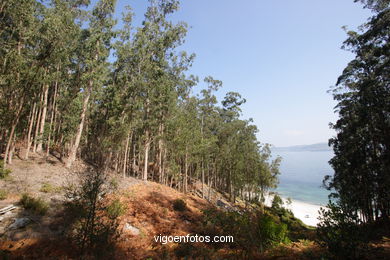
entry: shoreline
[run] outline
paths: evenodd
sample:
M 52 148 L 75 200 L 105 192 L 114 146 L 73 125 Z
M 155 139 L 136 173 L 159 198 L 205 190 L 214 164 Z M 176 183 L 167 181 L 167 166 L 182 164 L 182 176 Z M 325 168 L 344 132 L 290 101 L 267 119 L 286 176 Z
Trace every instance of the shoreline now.
M 319 211 L 321 207 L 325 209 L 325 206 L 318 205 L 300 201 L 291 199 L 291 204 L 289 205 L 285 202 L 288 200 L 284 197 L 280 196 L 285 204 L 283 206 L 287 209 L 291 210 L 296 218 L 300 219 L 304 224 L 311 226 L 316 227 L 319 222 L 318 218 L 319 216 Z M 273 195 L 267 195 L 265 201 L 265 205 L 269 206 L 270 207 L 272 205 Z

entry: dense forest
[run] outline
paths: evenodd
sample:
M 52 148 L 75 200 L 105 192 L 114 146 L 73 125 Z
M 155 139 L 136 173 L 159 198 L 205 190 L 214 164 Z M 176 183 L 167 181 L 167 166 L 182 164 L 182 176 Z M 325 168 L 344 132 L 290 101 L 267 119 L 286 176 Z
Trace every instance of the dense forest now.
M 132 176 L 165 184 L 185 192 L 189 190 L 189 185 L 197 180 L 219 190 L 229 193 L 231 200 L 240 197 L 260 196 L 277 183 L 278 166 L 280 159 L 271 160 L 269 145 L 260 144 L 256 137 L 258 130 L 251 120 L 242 120 L 240 106 L 246 101 L 239 93 L 228 92 L 220 104 L 214 96 L 223 83 L 208 76 L 200 84 L 198 78 L 187 73 L 196 55 L 177 50 L 186 38 L 187 26 L 184 22 L 172 23 L 168 17 L 179 8 L 179 2 L 175 0 L 150 1 L 141 26 L 136 28 L 132 23 L 133 14 L 129 6 L 118 27 L 113 17 L 115 10 L 115 0 L 101 0 L 91 7 L 89 1 L 69 0 L 39 1 L 35 0 L 3 1 L 0 7 L 1 23 L 1 36 L 0 145 L 6 168 L 16 154 L 25 159 L 32 153 L 52 154 L 60 158 L 70 168 L 78 157 L 100 168 L 112 170 L 124 176 Z M 193 94 L 193 88 L 199 85 L 205 86 L 197 95 Z

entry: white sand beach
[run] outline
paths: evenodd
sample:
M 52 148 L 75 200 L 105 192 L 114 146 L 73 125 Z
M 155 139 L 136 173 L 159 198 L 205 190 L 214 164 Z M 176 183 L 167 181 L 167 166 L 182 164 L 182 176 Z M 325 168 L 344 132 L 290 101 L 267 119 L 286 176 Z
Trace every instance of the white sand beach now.
M 317 205 L 299 201 L 294 200 L 293 199 L 291 204 L 289 205 L 286 203 L 287 199 L 282 197 L 283 201 L 285 202 L 284 207 L 291 210 L 293 212 L 294 216 L 301 220 L 304 223 L 311 226 L 316 226 L 319 222 L 318 217 L 320 208 L 325 206 L 323 206 Z M 271 206 L 273 197 L 273 195 L 271 195 L 266 198 L 265 204 L 268 206 Z

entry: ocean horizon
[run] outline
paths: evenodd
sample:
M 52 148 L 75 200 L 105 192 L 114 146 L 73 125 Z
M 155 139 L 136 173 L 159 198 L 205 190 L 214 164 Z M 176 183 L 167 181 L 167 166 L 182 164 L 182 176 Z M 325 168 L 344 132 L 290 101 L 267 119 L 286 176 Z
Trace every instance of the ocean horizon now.
M 284 151 L 274 150 L 272 155 L 276 157 L 278 155 L 282 157 L 282 161 L 280 167 L 279 183 L 277 188 L 273 191 L 281 195 L 282 197 L 311 204 L 323 206 L 327 205 L 328 199 L 329 191 L 322 187 L 322 183 L 325 175 L 333 175 L 333 170 L 328 162 L 334 155 L 333 151 L 329 150 L 319 151 Z

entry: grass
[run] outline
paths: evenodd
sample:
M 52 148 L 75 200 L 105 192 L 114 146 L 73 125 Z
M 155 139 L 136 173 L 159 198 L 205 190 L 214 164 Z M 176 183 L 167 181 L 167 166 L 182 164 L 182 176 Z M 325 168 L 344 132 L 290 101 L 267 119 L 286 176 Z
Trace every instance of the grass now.
M 2 189 L 0 189 L 0 200 L 3 200 L 7 198 L 8 194 L 8 192 L 6 190 Z
M 11 170 L 4 168 L 4 161 L 2 160 L 0 160 L 0 179 L 6 179 L 9 175 L 11 172 Z
M 55 193 L 60 192 L 61 188 L 62 187 L 57 187 L 51 184 L 46 182 L 47 183 L 43 183 L 40 189 L 40 192 L 47 193 Z
M 45 201 L 40 198 L 35 198 L 27 194 L 23 194 L 21 199 L 20 202 L 20 203 L 25 209 L 30 210 L 37 214 L 42 215 L 46 214 L 48 210 L 48 205 Z

